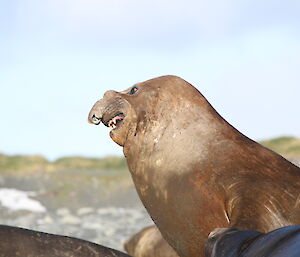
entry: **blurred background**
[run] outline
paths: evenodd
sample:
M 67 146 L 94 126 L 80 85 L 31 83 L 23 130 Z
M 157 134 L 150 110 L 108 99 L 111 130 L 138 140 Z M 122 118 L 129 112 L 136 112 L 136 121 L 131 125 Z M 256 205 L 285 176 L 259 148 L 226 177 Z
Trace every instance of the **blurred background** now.
M 29 227 L 45 231 L 76 236 L 121 249 L 122 240 L 151 222 L 136 196 L 122 153 L 122 149 L 110 140 L 108 129 L 103 126 L 92 126 L 87 123 L 87 115 L 94 102 L 100 98 L 107 89 L 122 90 L 138 82 L 162 75 L 171 74 L 180 76 L 198 88 L 225 119 L 247 136 L 262 143 L 297 163 L 300 158 L 300 130 L 299 107 L 300 85 L 300 2 L 296 0 L 250 0 L 194 0 L 179 1 L 95 0 L 0 0 L 0 114 L 1 120 L 0 153 L 0 223 Z

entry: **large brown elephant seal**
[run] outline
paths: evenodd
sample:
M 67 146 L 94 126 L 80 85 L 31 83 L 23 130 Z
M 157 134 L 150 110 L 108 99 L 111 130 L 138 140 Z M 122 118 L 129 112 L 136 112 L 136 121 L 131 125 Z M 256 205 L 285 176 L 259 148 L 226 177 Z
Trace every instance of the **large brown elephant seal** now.
M 134 257 L 179 257 L 175 251 L 171 247 L 163 238 L 160 232 L 156 226 L 149 226 L 144 228 L 136 234 L 127 240 L 124 244 L 124 248 L 128 254 Z
M 204 244 L 209 233 L 216 227 L 234 227 L 238 229 L 254 230 L 262 232 L 267 232 L 283 226 L 300 223 L 300 169 L 279 155 L 246 137 L 225 121 L 214 109 L 195 87 L 177 76 L 164 76 L 140 83 L 122 92 L 108 91 L 101 100 L 95 103 L 89 114 L 89 122 L 96 124 L 103 123 L 111 128 L 110 136 L 118 144 L 122 146 L 132 177 L 141 200 L 164 237 L 181 257 L 197 257 L 203 255 Z
M 128 255 L 116 250 L 83 240 L 70 237 L 51 234 L 15 227 L 0 225 L 0 257 L 131 257 Z

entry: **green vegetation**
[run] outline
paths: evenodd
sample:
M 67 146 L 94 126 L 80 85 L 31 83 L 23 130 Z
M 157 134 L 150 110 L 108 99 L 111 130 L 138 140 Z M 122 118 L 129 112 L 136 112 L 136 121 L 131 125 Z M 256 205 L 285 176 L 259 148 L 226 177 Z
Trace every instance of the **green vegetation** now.
M 10 156 L 8 155 L 0 154 L 0 172 L 28 173 L 42 171 L 66 171 L 95 170 L 127 170 L 127 165 L 125 159 L 121 157 L 114 156 L 102 158 L 95 158 L 73 157 L 66 157 L 58 159 L 53 162 L 48 161 L 48 160 L 41 156 L 35 155 L 25 155 L 27 156 L 17 155 Z
M 286 158 L 291 159 L 300 159 L 300 139 L 293 137 L 278 137 L 278 138 L 267 140 L 261 141 L 260 143 L 266 147 L 282 155 Z
M 34 172 L 36 171 L 45 169 L 48 164 L 48 162 L 44 157 L 37 155 L 26 156 L 21 155 L 7 156 L 9 155 L 0 154 L 0 172 L 10 171 L 13 172 Z
M 122 170 L 127 169 L 127 166 L 125 158 L 113 156 L 109 156 L 111 157 L 101 158 L 95 158 L 73 157 L 67 157 L 61 158 L 52 163 L 53 166 L 55 170 Z
M 27 173 L 33 173 L 41 171 L 43 172 L 66 171 L 104 171 L 114 171 L 127 170 L 127 165 L 125 159 L 122 157 L 113 156 L 102 158 L 68 157 L 60 158 L 52 162 L 49 161 L 43 157 L 38 155 L 16 155 L 12 156 L 0 154 L 0 172 Z M 268 140 L 260 141 L 261 144 L 270 149 L 280 154 L 289 159 L 300 159 L 300 139 L 293 137 L 280 137 Z

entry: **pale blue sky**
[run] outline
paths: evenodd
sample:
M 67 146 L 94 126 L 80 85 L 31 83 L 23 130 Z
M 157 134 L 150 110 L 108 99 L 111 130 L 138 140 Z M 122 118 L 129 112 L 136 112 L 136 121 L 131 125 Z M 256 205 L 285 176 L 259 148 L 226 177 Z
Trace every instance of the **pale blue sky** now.
M 192 1 L 164 0 L 141 1 L 135 0 L 20 0 L 0 1 L 0 113 L 1 119 L 0 152 L 12 154 L 42 154 L 51 159 L 68 155 L 101 156 L 115 154 L 122 155 L 121 148 L 111 141 L 108 135 L 108 129 L 103 126 L 93 126 L 87 123 L 87 115 L 92 105 L 109 89 L 122 90 L 137 82 L 167 74 L 179 75 L 196 86 L 207 98 L 220 114 L 243 133 L 254 139 L 261 139 L 284 135 L 300 136 L 299 102 L 300 92 L 300 1 L 258 0 L 218 0 L 210 1 L 198 0 Z

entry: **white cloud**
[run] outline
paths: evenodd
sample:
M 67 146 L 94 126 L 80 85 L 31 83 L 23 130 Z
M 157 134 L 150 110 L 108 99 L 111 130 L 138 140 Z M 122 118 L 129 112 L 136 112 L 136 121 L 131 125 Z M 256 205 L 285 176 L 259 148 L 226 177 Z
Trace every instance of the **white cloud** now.
M 19 26 L 27 27 L 28 30 L 37 30 L 46 32 L 53 29 L 53 32 L 58 32 L 69 35 L 79 35 L 104 38 L 107 37 L 119 38 L 126 37 L 130 39 L 142 37 L 148 38 L 172 34 L 172 38 L 190 35 L 195 38 L 200 38 L 204 39 L 208 36 L 222 35 L 230 30 L 238 16 L 239 8 L 240 7 L 237 0 L 224 1 L 220 0 L 212 1 L 200 1 L 192 0 L 188 1 L 170 0 L 161 1 L 157 0 L 147 1 L 129 0 L 125 1 L 117 0 L 104 1 L 90 0 L 66 0 L 32 1 L 19 1 L 17 16 L 20 22 Z
M 270 0 L 262 2 L 258 0 L 245 1 L 231 0 L 216 0 L 212 1 L 200 0 L 189 0 L 185 1 L 177 0 L 155 0 L 149 1 L 125 0 L 52 0 L 40 1 L 34 0 L 24 1 L 20 0 L 17 8 L 16 19 L 18 20 L 17 25 L 24 35 L 34 38 L 38 37 L 47 40 L 52 37 L 77 42 L 93 42 L 104 45 L 117 44 L 152 46 L 169 46 L 175 45 L 183 47 L 192 44 L 199 44 L 203 42 L 221 41 L 257 28 L 282 25 L 292 27 L 299 22 L 299 4 L 293 0 L 283 2 Z
M 2 149 L 11 152 L 20 151 L 41 152 L 53 157 L 70 153 L 81 153 L 89 150 L 93 153 L 103 155 L 114 152 L 117 147 L 96 128 L 93 136 L 90 128 L 80 127 L 86 120 L 89 105 L 107 89 L 121 90 L 134 83 L 165 74 L 173 74 L 181 76 L 199 88 L 202 92 L 222 114 L 236 125 L 238 120 L 243 131 L 249 130 L 255 138 L 276 135 L 286 131 L 299 136 L 299 120 L 289 113 L 297 108 L 299 90 L 300 30 L 295 29 L 300 19 L 296 1 L 267 0 L 262 2 L 257 0 L 204 1 L 154 0 L 150 2 L 131 0 L 124 1 L 111 0 L 107 1 L 85 0 L 31 0 L 25 1 L 19 0 L 18 6 L 10 9 L 9 15 L 4 17 L 10 21 L 5 23 L 10 28 L 3 38 L 8 42 L 4 45 L 0 40 L 0 66 L 3 71 L 0 81 L 4 88 L 2 106 L 3 129 Z M 15 117 L 10 113 L 19 113 L 21 109 L 27 115 L 22 115 L 17 119 L 22 125 L 22 132 L 15 122 Z M 89 142 L 106 138 L 103 144 L 92 144 L 95 149 L 90 149 Z M 265 124 L 270 127 L 253 129 L 258 123 Z M 48 115 L 43 114 L 44 109 L 37 106 L 44 106 Z M 68 131 L 72 123 L 73 135 Z M 283 121 L 280 126 L 273 122 Z M 280 119 L 275 116 L 282 113 Z M 7 105 L 11 111 L 7 112 Z

